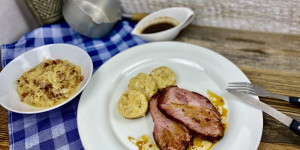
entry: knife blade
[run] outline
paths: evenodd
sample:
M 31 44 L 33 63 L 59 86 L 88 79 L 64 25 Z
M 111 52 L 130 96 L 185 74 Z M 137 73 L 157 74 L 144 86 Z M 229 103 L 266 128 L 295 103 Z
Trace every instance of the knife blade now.
M 300 136 L 300 123 L 294 119 L 284 114 L 272 107 L 260 101 L 245 93 L 239 91 L 227 89 L 227 91 L 239 98 L 245 101 L 255 107 L 270 115 L 271 116 L 284 124 L 289 127 L 289 129 L 293 131 L 295 133 Z

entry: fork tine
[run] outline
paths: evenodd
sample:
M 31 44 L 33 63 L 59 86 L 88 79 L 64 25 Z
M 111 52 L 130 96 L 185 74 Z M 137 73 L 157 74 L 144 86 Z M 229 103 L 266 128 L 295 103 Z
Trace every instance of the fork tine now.
M 230 82 L 229 84 L 228 82 L 228 87 L 247 87 L 254 88 L 254 85 L 250 84 L 252 83 L 244 82 Z
M 240 91 L 247 94 L 256 95 L 256 96 L 258 95 L 254 92 L 248 91 Z
M 235 84 L 237 85 L 228 85 L 228 87 L 244 87 L 247 88 L 245 87 L 250 88 L 254 88 L 254 86 L 250 85 L 241 85 Z
M 228 90 L 226 89 L 231 90 L 242 91 L 246 91 L 253 92 L 255 93 L 256 90 L 254 88 L 240 87 L 229 87 L 227 88 L 225 89 Z
M 240 91 L 247 94 L 256 95 L 256 93 L 255 92 L 247 91 Z
M 251 83 L 247 82 L 230 82 L 227 84 L 240 84 L 253 85 Z
M 247 94 L 256 95 L 257 96 L 256 92 L 255 91 L 255 90 L 242 89 L 230 88 L 226 88 L 227 91 L 233 90 L 242 92 Z

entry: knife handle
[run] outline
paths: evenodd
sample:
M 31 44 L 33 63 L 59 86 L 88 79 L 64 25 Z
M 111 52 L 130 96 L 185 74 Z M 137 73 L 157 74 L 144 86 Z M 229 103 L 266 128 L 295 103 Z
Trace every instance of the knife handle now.
M 289 102 L 292 104 L 300 106 L 300 98 L 296 97 L 289 97 Z
M 293 120 L 290 126 L 289 127 L 290 131 L 291 130 L 295 133 L 300 136 L 300 123 L 294 119 Z

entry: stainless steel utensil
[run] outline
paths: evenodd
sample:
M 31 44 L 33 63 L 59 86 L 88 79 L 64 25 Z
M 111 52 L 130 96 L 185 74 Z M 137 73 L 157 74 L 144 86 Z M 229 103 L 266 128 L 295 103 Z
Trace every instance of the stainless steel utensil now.
M 232 82 L 234 83 L 229 83 L 228 89 L 230 89 L 243 92 L 248 94 L 265 97 L 271 97 L 286 101 L 290 103 L 295 105 L 299 105 L 300 107 L 300 98 L 296 97 L 289 96 L 285 96 L 277 94 L 272 93 L 264 89 L 259 86 L 252 83 L 244 82 Z
M 104 36 L 109 33 L 117 21 L 120 20 L 122 15 L 121 6 L 118 0 L 65 0 L 63 7 L 63 15 L 68 24 L 75 30 L 81 34 L 88 37 L 95 38 L 99 38 Z
M 229 89 L 227 89 L 227 91 L 245 101 L 255 107 L 259 109 L 273 117 L 284 124 L 289 127 L 289 129 L 293 131 L 295 133 L 300 136 L 300 123 L 297 121 L 286 115 L 282 113 L 270 106 L 254 98 L 247 94 L 240 91 Z

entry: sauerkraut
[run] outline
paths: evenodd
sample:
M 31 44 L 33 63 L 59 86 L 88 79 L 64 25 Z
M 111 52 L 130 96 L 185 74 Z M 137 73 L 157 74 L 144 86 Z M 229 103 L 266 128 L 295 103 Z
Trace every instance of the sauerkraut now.
M 83 79 L 83 76 L 81 74 L 81 67 L 73 64 L 70 61 L 66 60 L 57 59 L 53 60 L 49 59 L 43 59 L 45 60 L 35 67 L 24 73 L 21 77 L 16 80 L 17 84 L 17 91 L 22 102 L 33 106 L 40 107 L 49 107 L 57 105 L 63 102 L 73 95 L 76 91 L 80 83 Z

